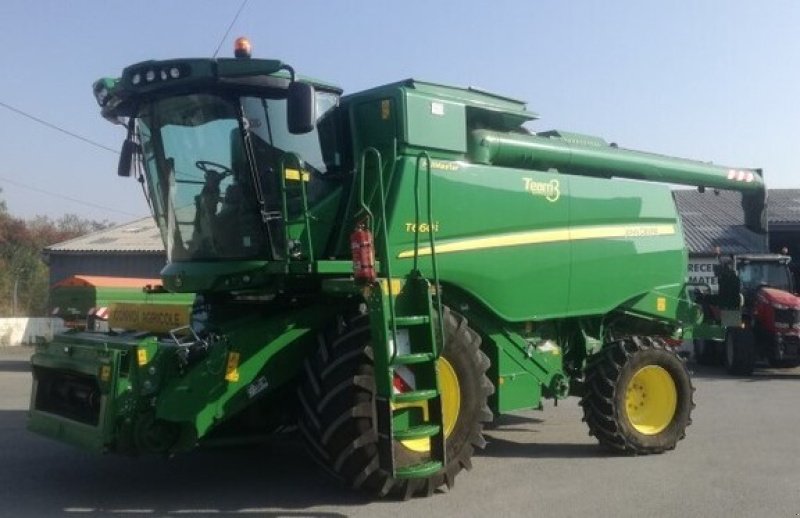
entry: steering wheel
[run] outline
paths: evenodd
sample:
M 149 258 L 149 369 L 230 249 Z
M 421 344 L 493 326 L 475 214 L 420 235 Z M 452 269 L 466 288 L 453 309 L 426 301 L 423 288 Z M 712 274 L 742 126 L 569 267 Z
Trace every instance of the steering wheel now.
M 228 167 L 218 163 L 202 160 L 200 160 L 195 163 L 196 167 L 208 175 L 212 174 L 216 175 L 220 180 L 224 178 L 233 174 L 233 170 Z

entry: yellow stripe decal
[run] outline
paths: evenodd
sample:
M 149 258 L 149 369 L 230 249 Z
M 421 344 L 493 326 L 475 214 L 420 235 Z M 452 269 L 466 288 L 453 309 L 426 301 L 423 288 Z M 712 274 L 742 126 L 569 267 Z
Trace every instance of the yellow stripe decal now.
M 541 230 L 493 236 L 466 239 L 443 242 L 435 247 L 437 254 L 536 244 L 596 239 L 653 237 L 673 235 L 677 232 L 674 224 L 650 224 L 648 225 L 617 225 L 595 226 Z M 397 258 L 409 258 L 414 256 L 413 249 L 401 252 Z M 418 255 L 431 255 L 430 247 L 421 247 Z

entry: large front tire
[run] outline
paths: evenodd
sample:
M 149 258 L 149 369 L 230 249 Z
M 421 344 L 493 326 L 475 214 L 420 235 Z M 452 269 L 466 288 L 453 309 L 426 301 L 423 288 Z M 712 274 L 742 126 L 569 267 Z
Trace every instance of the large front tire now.
M 730 328 L 726 335 L 725 352 L 725 366 L 729 374 L 741 376 L 751 376 L 754 370 L 756 360 L 755 337 L 752 330 L 744 328 Z
M 603 350 L 590 359 L 586 377 L 585 392 L 581 402 L 590 433 L 597 438 L 601 445 L 615 451 L 633 454 L 649 454 L 674 449 L 678 441 L 685 437 L 685 429 L 691 422 L 691 412 L 694 407 L 693 396 L 694 389 L 684 362 L 658 339 L 646 337 L 627 337 L 606 345 Z
M 717 366 L 723 364 L 722 351 L 724 344 L 713 340 L 705 339 L 694 339 L 694 359 L 698 365 L 707 366 Z
M 320 336 L 318 351 L 305 362 L 304 377 L 298 392 L 301 404 L 300 428 L 313 456 L 326 470 L 349 486 L 364 489 L 380 496 L 391 494 L 406 498 L 418 495 L 429 495 L 442 485 L 452 487 L 456 475 L 463 469 L 470 469 L 474 449 L 486 445 L 482 433 L 483 423 L 491 421 L 492 415 L 487 405 L 487 399 L 494 389 L 486 375 L 490 360 L 479 349 L 481 340 L 478 334 L 468 326 L 465 317 L 444 308 L 445 344 L 442 355 L 451 374 L 455 376 L 456 383 L 444 383 L 442 389 L 455 386 L 459 390 L 458 398 L 448 398 L 459 402 L 454 423 L 445 423 L 447 463 L 442 470 L 426 478 L 396 479 L 379 466 L 376 420 L 374 360 L 367 315 L 362 314 L 350 319 L 341 318 L 335 329 Z M 417 449 L 396 441 L 394 445 L 398 458 L 413 459 L 421 454 Z

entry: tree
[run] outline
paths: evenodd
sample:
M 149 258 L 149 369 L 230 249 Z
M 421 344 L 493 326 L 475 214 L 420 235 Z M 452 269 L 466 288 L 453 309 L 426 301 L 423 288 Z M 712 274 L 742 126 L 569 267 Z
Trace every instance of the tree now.
M 5 201 L 0 198 L 0 316 L 45 316 L 47 311 L 49 283 L 48 268 L 42 258 L 42 250 L 47 246 L 111 226 L 107 221 L 100 222 L 81 218 L 74 214 L 67 214 L 55 221 L 45 216 L 38 216 L 29 221 L 14 217 L 8 213 Z M 14 310 L 15 294 L 17 306 L 15 315 Z

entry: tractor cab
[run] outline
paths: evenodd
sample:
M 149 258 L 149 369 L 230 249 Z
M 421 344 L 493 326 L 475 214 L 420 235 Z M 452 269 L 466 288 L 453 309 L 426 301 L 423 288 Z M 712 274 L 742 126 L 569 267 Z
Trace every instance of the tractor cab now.
M 736 270 L 742 285 L 742 290 L 746 300 L 762 287 L 772 288 L 794 294 L 794 287 L 792 278 L 789 268 L 790 256 L 771 254 L 748 254 L 735 257 Z

